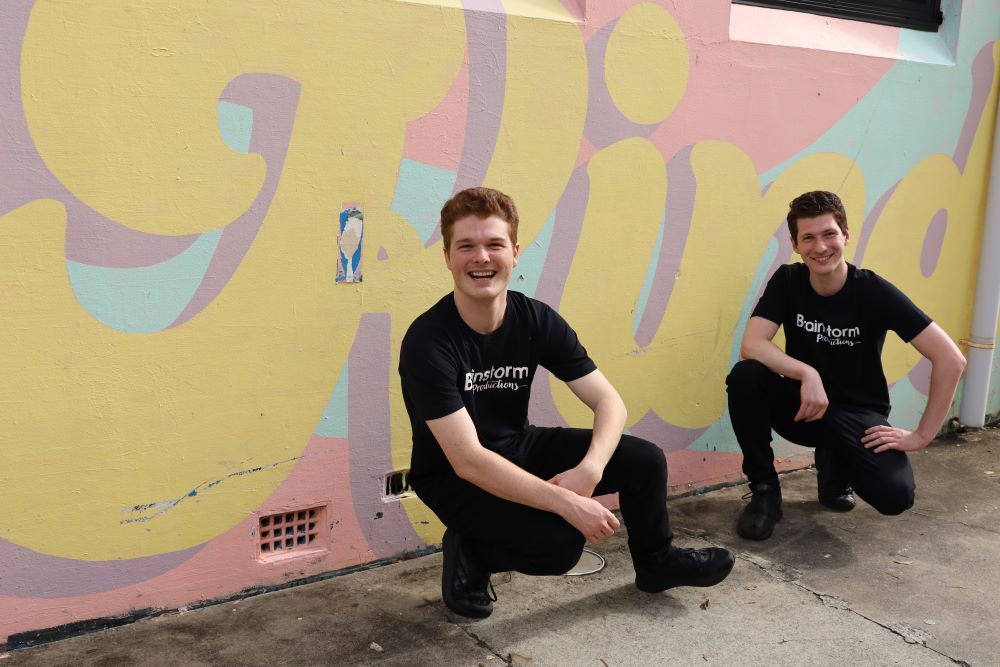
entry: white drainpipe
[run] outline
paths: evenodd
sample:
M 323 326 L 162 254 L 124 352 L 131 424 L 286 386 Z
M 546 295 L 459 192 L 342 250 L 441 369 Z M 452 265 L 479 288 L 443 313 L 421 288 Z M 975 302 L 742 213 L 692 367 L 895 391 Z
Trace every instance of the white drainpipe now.
M 1000 315 L 1000 135 L 995 122 L 993 149 L 986 211 L 979 264 L 974 307 L 969 340 L 963 340 L 968 346 L 968 362 L 965 374 L 963 394 L 959 416 L 960 424 L 980 428 L 985 422 L 998 319 Z

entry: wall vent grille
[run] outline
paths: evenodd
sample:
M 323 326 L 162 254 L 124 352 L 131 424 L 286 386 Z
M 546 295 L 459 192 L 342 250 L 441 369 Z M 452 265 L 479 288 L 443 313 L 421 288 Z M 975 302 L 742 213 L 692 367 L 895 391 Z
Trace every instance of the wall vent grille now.
M 258 534 L 259 557 L 266 558 L 296 551 L 301 551 L 318 547 L 319 528 L 322 523 L 323 506 L 291 510 L 259 517 Z
M 409 483 L 408 477 L 409 469 L 395 470 L 387 475 L 386 474 L 384 488 L 384 498 L 388 500 L 411 495 L 413 493 Z

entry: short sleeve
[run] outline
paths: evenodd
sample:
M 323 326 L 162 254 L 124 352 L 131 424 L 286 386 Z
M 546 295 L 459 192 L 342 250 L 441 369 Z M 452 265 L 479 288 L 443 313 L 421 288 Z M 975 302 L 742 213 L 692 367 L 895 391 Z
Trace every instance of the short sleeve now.
M 764 318 L 779 325 L 783 323 L 788 301 L 789 285 L 788 266 L 781 266 L 772 276 L 766 285 L 765 289 L 751 315 Z
M 563 382 L 570 382 L 585 376 L 598 368 L 580 342 L 576 333 L 563 317 L 550 307 L 537 301 L 539 308 L 539 363 Z
M 454 354 L 449 354 L 446 348 L 437 338 L 411 329 L 405 336 L 401 346 L 399 368 L 402 389 L 408 400 L 414 407 L 419 418 L 424 421 L 440 418 L 451 414 L 464 407 L 463 401 L 457 385 L 459 372 Z
M 869 305 L 875 317 L 879 319 L 885 329 L 894 331 L 907 344 L 925 329 L 933 320 L 919 308 L 901 291 L 888 281 L 870 271 L 872 282 L 869 292 L 872 296 Z

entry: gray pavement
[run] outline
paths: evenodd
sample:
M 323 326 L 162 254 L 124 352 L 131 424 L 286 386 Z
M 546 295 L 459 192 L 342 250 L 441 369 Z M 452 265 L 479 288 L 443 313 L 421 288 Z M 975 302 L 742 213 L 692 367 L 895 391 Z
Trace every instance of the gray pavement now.
M 671 516 L 680 546 L 724 545 L 738 554 L 736 568 L 724 583 L 709 589 L 681 588 L 650 596 L 634 589 L 623 529 L 594 548 L 608 560 L 605 570 L 589 576 L 536 578 L 518 574 L 493 576 L 499 598 L 492 618 L 473 623 L 447 613 L 440 600 L 440 554 L 181 614 L 173 613 L 121 627 L 0 655 L 0 667 L 36 665 L 484 665 L 580 666 L 663 665 L 1000 665 L 1000 432 L 990 429 L 950 437 L 913 456 L 919 495 L 914 509 L 898 517 L 882 517 L 864 503 L 845 515 L 824 510 L 815 500 L 815 474 L 811 469 L 782 476 L 786 515 L 770 540 L 760 543 L 742 540 L 733 531 L 745 485 L 670 501 Z

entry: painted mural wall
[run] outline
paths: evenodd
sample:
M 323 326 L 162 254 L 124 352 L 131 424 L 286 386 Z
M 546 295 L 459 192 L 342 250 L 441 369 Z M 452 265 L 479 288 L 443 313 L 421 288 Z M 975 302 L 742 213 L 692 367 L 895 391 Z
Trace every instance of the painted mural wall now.
M 520 205 L 522 255 L 513 287 L 559 307 L 629 405 L 631 431 L 660 444 L 668 455 L 673 493 L 739 479 L 740 456 L 726 416 L 724 382 L 748 314 L 771 270 L 793 257 L 782 219 L 791 198 L 809 189 L 837 190 L 846 201 L 853 238 L 848 258 L 888 276 L 957 339 L 968 335 L 994 123 L 1000 6 L 990 0 L 945 1 L 946 25 L 934 35 L 737 6 L 726 0 L 313 0 L 209 2 L 202 0 L 4 0 L 0 10 L 0 638 L 86 619 L 186 605 L 420 550 L 439 541 L 442 527 L 416 499 L 386 486 L 387 474 L 408 467 L 410 437 L 395 370 L 400 339 L 411 320 L 451 288 L 436 224 L 439 206 L 455 190 L 482 183 L 509 192 Z M 898 425 L 915 425 L 923 407 L 930 373 L 914 351 L 891 339 L 884 355 Z M 542 376 L 531 417 L 541 423 L 587 424 L 587 415 L 564 388 Z M 808 453 L 779 442 L 784 467 L 808 463 Z

